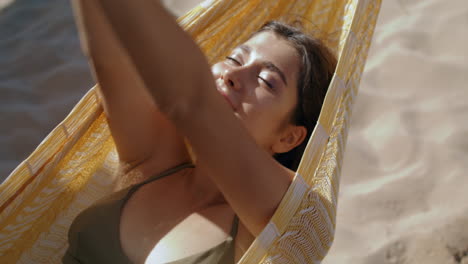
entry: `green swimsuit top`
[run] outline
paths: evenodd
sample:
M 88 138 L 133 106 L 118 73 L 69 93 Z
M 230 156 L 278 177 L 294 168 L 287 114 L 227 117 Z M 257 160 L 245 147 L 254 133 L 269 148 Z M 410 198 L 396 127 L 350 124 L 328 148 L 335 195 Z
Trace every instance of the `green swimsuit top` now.
M 132 263 L 122 250 L 120 242 L 120 221 L 122 209 L 133 193 L 137 191 L 140 187 L 155 180 L 165 177 L 185 168 L 194 167 L 192 164 L 185 163 L 165 171 L 143 182 L 112 194 L 100 200 L 82 212 L 76 217 L 71 226 L 68 234 L 69 246 L 62 260 L 65 264 L 72 263 L 101 263 L 124 264 Z M 238 223 L 237 215 L 234 219 L 229 238 L 220 244 L 208 250 L 176 261 L 170 262 L 170 264 L 213 264 L 217 263 L 226 264 L 234 264 L 234 239 L 237 233 Z

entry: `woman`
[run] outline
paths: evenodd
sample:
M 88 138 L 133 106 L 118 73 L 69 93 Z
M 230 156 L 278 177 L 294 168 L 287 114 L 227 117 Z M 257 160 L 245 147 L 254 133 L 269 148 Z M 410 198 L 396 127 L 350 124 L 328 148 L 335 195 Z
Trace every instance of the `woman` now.
M 69 233 L 70 247 L 64 257 L 65 263 L 142 263 L 146 260 L 163 263 L 177 260 L 181 263 L 233 263 L 238 260 L 270 219 L 290 184 L 308 138 L 316 122 L 336 61 L 326 47 L 293 28 L 276 22 L 267 24 L 242 45 L 233 50 L 228 57 L 210 68 L 196 44 L 178 26 L 171 16 L 158 1 L 132 1 L 116 0 L 82 1 L 76 0 L 74 4 L 85 52 L 90 56 L 101 90 L 103 104 L 121 161 L 127 165 L 124 172 L 128 187 L 113 194 L 87 209 L 75 219 Z M 196 157 L 196 168 L 192 164 L 183 138 L 190 142 Z

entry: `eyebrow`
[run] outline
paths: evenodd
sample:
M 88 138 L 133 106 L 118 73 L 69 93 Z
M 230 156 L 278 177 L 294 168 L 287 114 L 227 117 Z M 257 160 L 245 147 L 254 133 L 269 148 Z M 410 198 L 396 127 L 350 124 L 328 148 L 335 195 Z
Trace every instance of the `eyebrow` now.
M 285 75 L 275 64 L 270 61 L 265 61 L 261 63 L 263 64 L 262 65 L 269 70 L 275 72 L 280 75 L 280 77 L 286 86 L 287 86 L 287 79 Z M 251 47 L 248 46 L 244 44 L 237 47 L 247 53 L 250 53 L 251 51 Z

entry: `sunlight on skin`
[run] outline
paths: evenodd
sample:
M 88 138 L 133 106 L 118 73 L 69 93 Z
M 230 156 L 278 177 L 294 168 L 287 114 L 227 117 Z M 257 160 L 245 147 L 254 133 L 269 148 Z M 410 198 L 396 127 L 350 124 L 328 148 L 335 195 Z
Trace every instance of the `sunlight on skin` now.
M 207 248 L 212 248 L 225 241 L 228 236 L 221 228 L 202 215 L 195 213 L 185 219 L 176 226 L 165 236 L 157 243 L 148 256 L 145 262 L 153 264 L 165 263 L 188 257 L 201 252 L 206 251 Z

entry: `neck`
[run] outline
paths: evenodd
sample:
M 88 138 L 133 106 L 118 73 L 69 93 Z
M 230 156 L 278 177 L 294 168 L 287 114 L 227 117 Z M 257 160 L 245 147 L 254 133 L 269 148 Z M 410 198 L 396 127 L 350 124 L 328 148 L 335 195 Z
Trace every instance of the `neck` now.
M 226 203 L 225 198 L 211 179 L 210 175 L 202 169 L 197 167 L 197 168 L 192 170 L 188 175 L 186 182 L 186 187 L 192 198 L 194 202 L 194 206 L 198 209 L 204 208 L 219 204 Z

